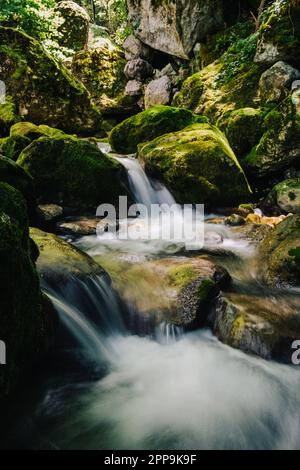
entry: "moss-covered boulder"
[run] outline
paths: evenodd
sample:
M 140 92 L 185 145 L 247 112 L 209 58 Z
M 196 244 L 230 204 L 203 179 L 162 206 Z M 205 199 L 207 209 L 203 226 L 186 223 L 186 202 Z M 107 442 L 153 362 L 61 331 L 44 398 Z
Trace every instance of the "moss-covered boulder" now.
M 265 13 L 259 32 L 259 37 L 257 50 L 255 58 L 255 62 L 271 65 L 281 60 L 286 61 L 295 65 L 300 66 L 299 52 L 300 44 L 300 6 L 298 0 L 291 1 L 273 2 L 269 8 Z
M 263 134 L 259 142 L 251 151 L 242 162 L 244 166 L 249 172 L 258 177 L 280 174 L 284 170 L 289 168 L 294 165 L 298 167 L 300 160 L 300 114 L 292 94 L 277 107 L 272 110 L 265 116 L 263 124 Z
M 17 163 L 32 175 L 37 196 L 41 202 L 47 203 L 51 202 L 78 208 L 89 208 L 94 210 L 100 203 L 116 203 L 119 195 L 127 193 L 120 182 L 120 178 L 125 177 L 125 170 L 120 164 L 103 153 L 93 143 L 73 137 L 65 137 L 57 138 L 41 137 L 30 144 L 19 156 Z
M 136 152 L 138 144 L 149 141 L 164 134 L 178 131 L 194 123 L 201 122 L 206 122 L 207 120 L 201 116 L 194 116 L 189 110 L 181 109 L 173 107 L 158 105 L 140 113 L 124 121 L 113 129 L 110 134 L 110 142 L 114 150 L 118 152 L 127 154 Z
M 259 249 L 258 258 L 261 264 L 261 274 L 263 281 L 272 286 L 285 286 L 289 285 L 296 286 L 300 286 L 300 215 L 294 215 L 286 218 L 279 224 L 275 228 L 263 242 Z
M 210 207 L 232 205 L 250 200 L 250 189 L 243 171 L 224 134 L 215 127 L 208 124 L 195 124 L 175 133 L 165 135 L 139 147 L 138 156 L 145 166 L 146 172 L 154 177 L 163 179 L 167 186 L 173 193 L 176 200 L 181 203 L 202 203 Z
M 218 128 L 224 132 L 233 150 L 239 158 L 240 157 L 247 155 L 251 150 L 259 141 L 262 136 L 263 132 L 262 128 L 264 113 L 261 109 L 247 108 L 243 108 L 225 114 L 218 120 L 217 124 Z
M 59 2 L 54 9 L 55 13 L 59 15 L 60 19 L 59 25 L 57 29 L 58 33 L 58 43 L 65 47 L 77 51 L 86 47 L 88 42 L 89 26 L 90 17 L 86 10 L 80 6 L 77 2 L 63 0 Z
M 290 295 L 286 297 L 278 295 L 267 296 L 255 293 L 238 293 L 234 292 L 226 293 L 222 292 L 222 296 L 217 297 L 210 314 L 208 318 L 208 323 L 217 337 L 223 342 L 235 348 L 243 350 L 247 353 L 254 354 L 268 360 L 272 359 L 291 364 L 292 356 L 292 351 L 291 346 L 295 340 L 299 339 L 300 331 L 300 303 L 299 296 L 295 295 Z
M 136 100 L 124 100 L 124 92 L 126 84 L 126 78 L 123 71 L 126 64 L 123 52 L 109 41 L 100 47 L 84 50 L 77 53 L 74 57 L 72 63 L 72 71 L 77 78 L 84 84 L 89 91 L 97 107 L 101 110 L 103 114 L 126 114 L 136 102 Z
M 25 200 L 20 192 L 5 183 L 0 183 L 0 311 L 0 339 L 6 343 L 7 361 L 6 365 L 0 367 L 0 396 L 8 394 L 16 385 L 21 375 L 25 374 L 25 368 L 44 347 L 46 338 L 46 320 L 42 308 L 42 298 L 39 286 L 39 279 L 32 259 L 28 233 L 27 210 Z
M 90 97 L 85 87 L 71 75 L 69 71 L 50 56 L 36 40 L 17 30 L 1 27 L 0 32 L 0 49 L 1 79 L 5 82 L 7 103 L 0 106 L 0 130 L 7 131 L 8 126 L 19 120 L 25 119 L 36 124 L 46 124 L 53 127 L 57 127 L 69 132 L 93 132 L 102 130 L 103 121 L 101 116 L 91 102 Z
M 225 113 L 243 108 L 253 107 L 253 103 L 256 99 L 258 94 L 258 85 L 261 75 L 264 70 L 264 66 L 252 63 L 256 49 L 257 36 L 252 34 L 248 37 L 235 41 L 223 55 L 216 60 L 189 77 L 183 83 L 180 92 L 176 94 L 173 100 L 173 105 L 190 109 L 197 114 L 201 114 L 206 116 L 214 123 Z
M 17 160 L 18 157 L 22 150 L 28 146 L 31 142 L 29 138 L 17 135 L 15 136 L 11 136 L 0 139 L 0 153 L 2 153 L 5 157 L 10 158 L 13 160 Z
M 0 182 L 4 182 L 10 185 L 19 190 L 28 201 L 32 199 L 33 193 L 33 180 L 30 174 L 11 159 L 4 157 L 0 155 Z
M 274 186 L 274 187 L 268 195 L 263 203 L 264 207 L 271 211 L 278 210 L 284 213 L 300 213 L 300 178 L 291 178 L 283 181 Z
M 45 232 L 36 228 L 30 228 L 30 235 L 39 250 L 39 257 L 37 261 L 37 269 L 41 278 L 41 282 L 56 286 L 62 283 L 68 282 L 72 278 L 82 279 L 90 276 L 94 277 L 99 276 L 104 276 L 108 278 L 107 273 L 90 257 L 86 254 L 82 252 L 77 248 L 53 234 Z
M 65 136 L 65 133 L 59 129 L 54 128 L 43 124 L 37 125 L 27 121 L 23 121 L 15 124 L 10 128 L 10 137 L 25 137 L 32 141 L 40 137 L 45 136 L 53 138 Z

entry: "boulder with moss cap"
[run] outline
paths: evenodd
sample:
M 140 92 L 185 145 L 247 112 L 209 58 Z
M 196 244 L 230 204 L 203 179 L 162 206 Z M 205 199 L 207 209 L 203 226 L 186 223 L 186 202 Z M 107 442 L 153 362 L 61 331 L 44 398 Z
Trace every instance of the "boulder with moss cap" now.
M 200 203 L 205 204 L 209 207 L 228 206 L 249 200 L 251 192 L 248 182 L 242 169 L 224 134 L 215 127 L 208 124 L 195 124 L 177 132 L 161 136 L 146 144 L 139 147 L 138 157 L 144 165 L 147 173 L 151 176 L 163 180 L 179 203 Z
M 119 180 L 126 178 L 126 173 L 122 165 L 103 153 L 93 143 L 73 137 L 66 136 L 58 138 L 42 137 L 32 142 L 30 146 L 23 150 L 18 159 L 17 163 L 33 177 L 36 193 L 40 203 L 56 203 L 80 209 L 94 209 L 100 204 L 106 202 L 117 203 L 119 195 L 128 193 Z
M 147 110 L 127 119 L 115 127 L 110 134 L 110 142 L 114 150 L 118 152 L 127 154 L 136 152 L 138 144 L 146 142 L 164 134 L 177 131 L 186 127 L 191 124 L 199 122 L 207 122 L 206 118 L 194 115 L 191 111 L 179 108 L 160 105 L 151 107 Z

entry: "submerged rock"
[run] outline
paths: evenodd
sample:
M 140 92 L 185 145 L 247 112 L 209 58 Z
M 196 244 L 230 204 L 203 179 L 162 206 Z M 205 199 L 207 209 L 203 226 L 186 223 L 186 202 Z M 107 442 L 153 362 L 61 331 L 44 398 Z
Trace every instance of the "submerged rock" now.
M 57 226 L 59 232 L 65 235 L 68 235 L 73 238 L 77 238 L 83 236 L 94 235 L 103 233 L 107 231 L 111 227 L 117 228 L 114 222 L 106 220 L 107 219 L 102 220 L 96 217 L 83 217 L 70 217 L 58 223 Z
M 68 132 L 80 132 L 80 133 L 101 131 L 104 126 L 103 120 L 100 114 L 91 102 L 90 97 L 85 87 L 71 75 L 69 71 L 50 56 L 36 40 L 21 32 L 10 28 L 0 28 L 0 71 L 1 79 L 6 83 L 7 103 L 0 106 L 0 133 L 1 128 L 7 132 L 10 125 L 21 119 L 25 119 L 36 124 L 45 124 L 62 129 Z
M 110 142 L 115 151 L 122 153 L 128 154 L 136 152 L 138 144 L 146 142 L 166 133 L 175 132 L 191 124 L 198 122 L 206 122 L 207 120 L 201 116 L 195 116 L 191 111 L 172 107 L 158 105 L 129 118 L 118 125 L 110 132 Z
M 100 203 L 117 203 L 119 195 L 127 193 L 120 181 L 122 177 L 126 178 L 126 174 L 122 165 L 103 153 L 93 143 L 69 136 L 58 138 L 41 137 L 20 153 L 18 164 L 27 171 L 33 177 L 36 193 L 41 203 L 56 203 L 71 207 L 85 209 L 90 208 L 95 210 Z
M 273 286 L 300 286 L 300 215 L 288 216 L 279 224 L 275 228 L 259 247 L 258 258 L 260 259 L 261 267 L 260 275 L 263 281 L 267 284 Z
M 224 134 L 215 127 L 208 124 L 195 124 L 175 133 L 164 135 L 139 148 L 138 157 L 144 163 L 146 172 L 155 178 L 162 179 L 173 193 L 177 203 L 200 203 L 205 204 L 209 207 L 228 206 L 244 201 L 249 200 L 250 189 L 245 176 Z

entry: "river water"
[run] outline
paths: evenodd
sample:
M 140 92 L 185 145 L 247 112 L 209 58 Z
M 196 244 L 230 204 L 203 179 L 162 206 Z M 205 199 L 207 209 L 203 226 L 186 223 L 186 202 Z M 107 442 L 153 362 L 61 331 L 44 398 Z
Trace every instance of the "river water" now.
M 300 368 L 275 363 L 245 354 L 222 344 L 207 329 L 186 333 L 165 321 L 154 328 L 135 323 L 135 329 L 129 331 L 124 318 L 124 302 L 104 278 L 92 277 L 84 280 L 73 279 L 65 288 L 43 285 L 58 311 L 61 324 L 57 348 L 48 359 L 44 372 L 38 380 L 32 380 L 20 403 L 15 408 L 3 445 L 9 447 L 53 449 L 190 449 L 300 449 Z M 111 275 L 123 275 L 130 288 L 137 290 L 144 303 L 151 297 L 163 298 L 163 288 L 157 281 L 143 275 L 143 262 L 167 256 L 183 256 L 184 241 L 159 240 L 159 228 L 155 220 L 148 241 L 120 240 L 113 234 L 105 233 L 100 237 L 89 236 L 78 240 L 76 244 L 104 265 Z M 236 255 L 232 257 L 219 256 L 217 260 L 226 266 L 238 287 L 258 284 L 253 266 L 254 248 L 247 241 L 236 238 L 224 225 L 214 225 L 214 238 L 209 237 L 209 249 L 214 250 L 222 238 L 222 251 Z M 137 161 L 130 157 L 115 156 L 127 169 L 132 192 L 136 201 L 148 205 L 155 203 L 175 204 L 174 200 L 165 187 L 148 179 Z M 140 266 L 139 277 L 129 277 L 121 270 L 124 262 Z M 140 218 L 129 222 L 142 233 L 145 221 Z M 173 222 L 177 225 L 182 223 L 182 213 L 180 207 Z M 274 293 L 265 292 L 274 302 Z

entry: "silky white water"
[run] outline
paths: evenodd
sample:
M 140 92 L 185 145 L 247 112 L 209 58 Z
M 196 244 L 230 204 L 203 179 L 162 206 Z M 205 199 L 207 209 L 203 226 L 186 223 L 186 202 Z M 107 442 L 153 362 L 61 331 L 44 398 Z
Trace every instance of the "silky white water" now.
M 62 321 L 74 339 L 86 362 L 87 372 L 81 369 L 75 377 L 67 369 L 58 378 L 53 372 L 44 387 L 40 398 L 30 405 L 22 418 L 22 427 L 27 430 L 21 438 L 29 448 L 81 449 L 190 449 L 300 449 L 300 369 L 260 359 L 223 345 L 207 329 L 186 334 L 179 328 L 164 322 L 157 326 L 148 337 L 141 337 L 125 328 L 117 295 L 107 281 L 100 278 L 89 278 L 85 280 L 71 279 L 67 286 L 43 287 L 49 292 Z M 123 241 L 104 233 L 102 237 L 84 237 L 76 244 L 93 256 L 101 255 L 117 264 L 125 260 L 139 264 L 150 258 L 173 255 L 183 247 L 181 242 L 160 242 L 156 226 L 149 241 Z M 235 279 L 241 284 L 256 283 L 255 272 L 250 270 L 254 249 L 247 241 L 238 239 L 224 226 L 207 224 L 205 246 L 233 253 L 239 257 L 223 261 Z M 131 187 L 137 201 L 148 205 L 152 203 L 174 203 L 173 198 L 165 188 L 148 179 L 137 160 L 116 157 L 127 167 Z M 146 297 L 155 287 L 150 285 L 140 294 Z M 141 217 L 131 223 L 138 225 L 144 222 Z M 94 366 L 96 374 L 89 375 Z M 101 375 L 96 368 L 101 364 Z M 275 294 L 266 290 L 266 296 Z M 179 208 L 178 219 L 182 215 Z M 127 282 L 135 282 L 128 277 Z

